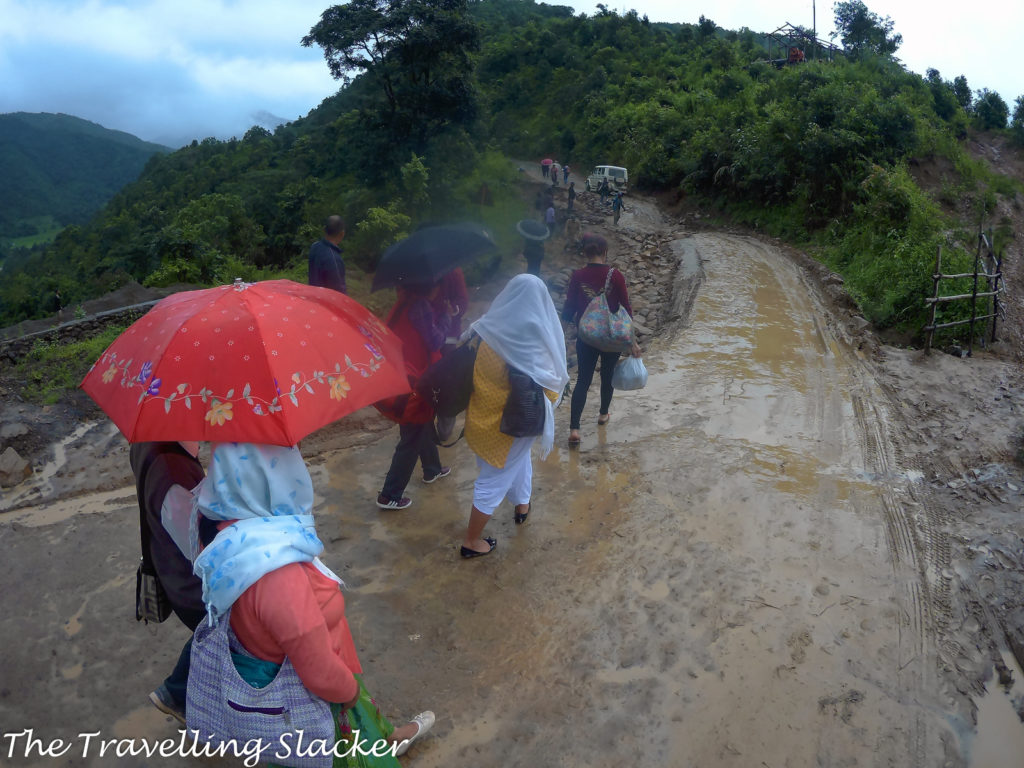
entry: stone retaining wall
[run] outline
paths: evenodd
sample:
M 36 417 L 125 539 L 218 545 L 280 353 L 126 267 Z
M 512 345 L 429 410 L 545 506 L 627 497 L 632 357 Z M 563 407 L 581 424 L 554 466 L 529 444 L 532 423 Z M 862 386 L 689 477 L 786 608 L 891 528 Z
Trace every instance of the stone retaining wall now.
M 129 306 L 109 310 L 58 325 L 52 328 L 12 339 L 0 341 L 0 364 L 14 364 L 27 354 L 38 341 L 54 341 L 65 343 L 91 338 L 104 330 L 111 325 L 120 324 L 127 325 L 147 313 L 158 301 L 155 300 Z

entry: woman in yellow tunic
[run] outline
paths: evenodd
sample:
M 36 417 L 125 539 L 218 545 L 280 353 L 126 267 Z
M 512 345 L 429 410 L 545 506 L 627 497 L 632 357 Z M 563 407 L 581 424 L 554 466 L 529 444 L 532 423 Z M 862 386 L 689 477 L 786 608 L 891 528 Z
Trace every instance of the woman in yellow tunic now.
M 545 417 L 541 441 L 541 459 L 545 458 L 553 446 L 554 432 L 553 404 L 557 403 L 568 380 L 564 336 L 558 316 L 544 282 L 534 275 L 522 274 L 512 279 L 495 299 L 487 313 L 470 326 L 481 338 L 474 369 L 473 390 L 468 409 L 465 432 L 468 445 L 476 453 L 479 472 L 474 488 L 473 506 L 461 550 L 464 559 L 489 554 L 497 544 L 494 538 L 483 536 L 485 526 L 496 508 L 507 498 L 514 506 L 516 523 L 524 522 L 529 510 L 532 482 L 531 448 L 536 437 L 513 437 L 500 431 L 502 415 L 509 392 L 509 367 L 522 371 L 545 390 Z

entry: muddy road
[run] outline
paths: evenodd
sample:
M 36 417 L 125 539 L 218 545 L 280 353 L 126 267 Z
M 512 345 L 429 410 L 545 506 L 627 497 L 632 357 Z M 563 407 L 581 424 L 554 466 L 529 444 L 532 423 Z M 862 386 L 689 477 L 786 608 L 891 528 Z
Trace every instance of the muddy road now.
M 579 450 L 567 449 L 568 405 L 557 409 L 556 450 L 536 466 L 533 512 L 526 526 L 513 526 L 511 507 L 499 511 L 487 529 L 500 542 L 494 555 L 465 563 L 457 556 L 472 497 L 475 464 L 464 442 L 441 456 L 456 469 L 443 483 L 409 486 L 415 504 L 407 511 L 382 513 L 373 506 L 397 432 L 363 414 L 338 445 L 320 441 L 313 469 L 325 562 L 346 580 L 349 617 L 370 689 L 394 719 L 431 707 L 439 717 L 433 735 L 411 749 L 408 764 L 420 766 L 769 766 L 1019 767 L 1022 729 L 1012 712 L 1013 689 L 983 695 L 1002 642 L 956 598 L 977 573 L 958 553 L 974 535 L 959 516 L 948 480 L 967 470 L 976 457 L 946 457 L 939 476 L 919 437 L 927 426 L 896 388 L 913 361 L 859 341 L 806 271 L 779 247 L 742 235 L 700 232 L 666 219 L 651 200 L 635 199 L 616 230 L 592 200 L 583 200 L 590 227 L 608 232 L 646 327 L 647 389 L 615 395 L 610 425 L 597 428 L 596 385 L 590 395 Z M 131 613 L 138 537 L 134 489 L 118 482 L 113 489 L 16 508 L 0 517 L 3 673 L 0 682 L 0 732 L 31 728 L 44 740 L 100 730 L 104 738 L 167 738 L 176 726 L 147 703 L 146 696 L 169 671 L 187 634 L 171 620 L 155 629 L 135 624 Z M 0 740 L 0 765 L 109 765 L 91 755 L 11 760 Z M 1003 491 L 993 515 L 1020 508 L 1020 498 L 1004 488 L 1013 470 L 999 464 L 994 476 Z M 567 257 L 553 255 L 543 267 L 560 307 Z M 93 450 L 119 458 L 115 440 L 98 424 Z M 67 461 L 89 467 L 88 449 L 70 440 Z M 189 760 L 124 758 L 124 765 L 189 765 Z M 939 381 L 952 361 L 921 363 Z M 476 297 L 481 310 L 494 287 Z

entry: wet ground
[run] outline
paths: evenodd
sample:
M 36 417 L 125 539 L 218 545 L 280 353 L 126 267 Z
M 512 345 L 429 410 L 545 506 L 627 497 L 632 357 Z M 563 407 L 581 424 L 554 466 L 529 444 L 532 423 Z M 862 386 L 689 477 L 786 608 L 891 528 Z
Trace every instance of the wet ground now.
M 364 414 L 334 447 L 321 437 L 313 473 L 324 560 L 346 580 L 349 617 L 370 689 L 395 719 L 430 707 L 439 715 L 433 736 L 412 749 L 407 763 L 422 766 L 884 766 L 1020 767 L 1024 732 L 1012 708 L 1018 689 L 996 686 L 994 658 L 1020 678 L 999 627 L 993 595 L 1010 601 L 1022 474 L 991 448 L 1011 440 L 1019 380 L 996 360 L 982 361 L 962 383 L 948 355 L 924 359 L 856 339 L 809 275 L 782 248 L 740 235 L 702 232 L 667 222 L 652 201 L 635 200 L 611 239 L 653 334 L 645 344 L 649 387 L 614 396 L 611 424 L 597 428 L 596 385 L 585 413 L 582 447 L 566 448 L 568 404 L 557 410 L 557 450 L 535 465 L 534 509 L 526 526 L 513 526 L 511 507 L 500 510 L 487 528 L 500 542 L 492 556 L 464 562 L 457 555 L 472 496 L 475 461 L 463 442 L 442 455 L 456 470 L 442 483 L 410 486 L 415 505 L 403 512 L 381 512 L 373 506 L 397 433 Z M 0 732 L 32 727 L 45 739 L 101 730 L 104 738 L 167 738 L 176 730 L 144 697 L 168 673 L 187 634 L 171 620 L 155 629 L 135 624 L 130 611 L 138 538 L 134 489 L 112 490 L 12 509 L 0 521 L 0 582 L 7 590 L 1 623 Z M 928 381 L 947 393 L 991 387 L 970 416 L 1003 425 L 951 439 Z M 80 755 L 17 761 L 15 765 L 109 765 Z M 189 761 L 126 758 L 121 765 L 185 765 Z M 557 290 L 561 256 L 544 266 Z M 66 461 L 90 466 L 71 441 Z M 599 228 L 604 214 L 583 200 Z

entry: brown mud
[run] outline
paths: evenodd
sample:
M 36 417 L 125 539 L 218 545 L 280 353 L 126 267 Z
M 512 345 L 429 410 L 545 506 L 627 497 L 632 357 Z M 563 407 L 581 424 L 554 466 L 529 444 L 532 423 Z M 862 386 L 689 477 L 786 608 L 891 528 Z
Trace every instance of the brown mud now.
M 610 425 L 597 427 L 596 388 L 590 393 L 580 449 L 566 448 L 568 404 L 556 410 L 556 449 L 546 461 L 535 460 L 534 510 L 525 526 L 514 526 L 511 507 L 499 510 L 487 528 L 500 542 L 493 556 L 464 562 L 457 555 L 472 496 L 476 465 L 464 442 L 442 454 L 454 473 L 435 485 L 410 484 L 411 509 L 382 513 L 373 504 L 394 446 L 395 430 L 367 410 L 305 442 L 313 471 L 324 560 L 346 580 L 348 612 L 370 690 L 396 720 L 429 707 L 439 715 L 435 732 L 412 749 L 406 764 L 421 766 L 906 766 L 1019 767 L 1024 730 L 1015 712 L 1024 688 L 997 682 L 1021 675 L 1009 638 L 1022 626 L 1019 594 L 1024 582 L 1019 520 L 1024 480 L 1013 458 L 1022 430 L 1020 375 L 1011 354 L 981 353 L 967 360 L 880 345 L 826 272 L 776 243 L 734 233 L 698 231 L 688 221 L 670 221 L 654 201 L 632 196 L 617 229 L 591 194 L 577 201 L 587 225 L 611 238 L 614 262 L 626 274 L 641 323 L 650 381 L 646 390 L 616 393 Z M 170 670 L 187 632 L 172 621 L 155 628 L 136 625 L 131 614 L 138 520 L 123 441 L 104 423 L 81 425 L 42 472 L 0 502 L 0 578 L 7 608 L 0 620 L 0 732 L 30 728 L 49 739 L 100 730 L 105 738 L 168 738 L 176 728 L 144 698 Z M 568 268 L 579 264 L 555 240 L 542 269 L 560 307 Z M 109 765 L 79 754 L 76 758 L 17 760 L 14 765 Z M 122 765 L 186 765 L 196 761 L 123 759 Z M 479 315 L 498 285 L 481 288 L 472 309 Z

